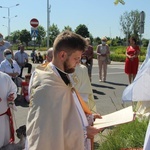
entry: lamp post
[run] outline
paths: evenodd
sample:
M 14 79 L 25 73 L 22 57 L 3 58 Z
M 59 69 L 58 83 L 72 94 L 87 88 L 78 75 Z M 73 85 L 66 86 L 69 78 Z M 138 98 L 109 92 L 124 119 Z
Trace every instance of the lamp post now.
M 17 15 L 13 17 L 10 18 L 10 8 L 15 7 L 20 5 L 18 4 L 8 7 L 0 6 L 0 8 L 4 8 L 8 9 L 8 17 L 2 17 L 4 18 L 8 18 L 8 37 L 10 34 L 10 19 L 16 17 L 17 17 Z
M 51 6 L 49 4 L 49 0 L 47 0 L 47 50 L 49 47 L 49 33 L 50 19 L 50 10 Z
M 7 28 L 9 27 L 5 25 L 1 25 L 3 26 Z
M 10 21 L 13 17 L 14 18 L 18 16 L 16 15 L 12 17 L 7 18 L 9 17 L 3 17 L 4 19 L 8 19 L 8 37 L 10 34 Z

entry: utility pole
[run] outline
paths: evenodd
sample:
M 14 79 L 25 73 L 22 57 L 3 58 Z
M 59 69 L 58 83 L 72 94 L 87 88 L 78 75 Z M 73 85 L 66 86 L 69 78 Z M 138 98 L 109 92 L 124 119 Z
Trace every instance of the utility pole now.
M 8 20 L 8 39 L 10 35 L 10 19 L 16 17 L 17 17 L 17 15 L 13 17 L 10 17 L 10 9 L 13 7 L 19 6 L 19 4 L 14 5 L 9 7 L 0 6 L 0 8 L 6 8 L 8 11 L 8 17 L 4 17 L 2 18 L 7 18 Z
M 50 9 L 49 0 L 47 0 L 47 49 L 49 49 L 49 34 L 50 20 Z
M 139 29 L 140 37 L 140 47 L 142 44 L 142 39 L 141 41 L 142 35 L 144 32 L 145 17 L 145 12 L 143 11 L 141 11 L 140 16 L 140 31 Z

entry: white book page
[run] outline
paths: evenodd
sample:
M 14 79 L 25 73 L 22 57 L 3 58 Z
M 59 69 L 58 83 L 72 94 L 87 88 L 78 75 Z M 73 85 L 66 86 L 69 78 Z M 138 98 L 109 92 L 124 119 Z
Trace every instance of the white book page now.
M 133 106 L 129 106 L 129 107 L 121 109 L 121 110 L 114 112 L 113 113 L 102 116 L 102 119 L 96 119 L 94 123 L 94 127 L 98 128 L 96 129 L 108 127 L 121 124 L 127 123 L 133 121 L 135 114 L 135 112 L 133 112 L 132 107 Z

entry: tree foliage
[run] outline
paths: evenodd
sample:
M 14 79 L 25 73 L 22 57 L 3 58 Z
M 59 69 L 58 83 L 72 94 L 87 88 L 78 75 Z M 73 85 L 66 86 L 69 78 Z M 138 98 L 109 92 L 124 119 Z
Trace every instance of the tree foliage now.
M 31 37 L 30 32 L 25 29 L 21 31 L 20 34 L 20 39 L 21 43 L 25 43 L 26 45 L 27 46 L 28 46 L 28 42 L 31 41 Z
M 87 27 L 85 26 L 87 25 L 81 24 L 80 25 L 76 27 L 75 32 L 76 33 L 86 38 L 87 36 L 88 38 L 90 34 Z
M 38 35 L 36 40 L 36 44 L 37 42 L 39 45 L 39 48 L 41 44 L 43 39 L 44 39 L 44 38 L 46 34 L 46 33 L 43 26 L 38 26 L 37 30 L 38 28 Z
M 127 12 L 127 11 L 123 13 L 125 14 L 121 15 L 120 20 L 120 25 L 122 26 L 122 30 L 123 32 L 126 36 L 126 38 L 128 38 L 132 35 L 136 36 L 138 39 L 139 35 L 139 31 L 140 25 L 139 27 L 140 23 L 140 12 L 137 10 L 129 12 Z
M 73 31 L 71 27 L 69 26 L 65 26 L 63 30 L 64 32 L 66 30 Z
M 147 47 L 149 40 L 143 38 L 143 40 L 141 34 L 140 36 L 138 35 L 139 33 L 139 14 L 141 14 L 137 11 L 131 11 L 130 13 L 126 12 L 121 16 L 121 23 L 120 23 L 124 29 L 123 31 L 126 36 L 122 39 L 123 38 L 117 37 L 113 38 L 107 37 L 108 41 L 106 42 L 111 46 L 117 46 L 126 45 L 127 37 L 127 36 L 129 37 L 133 34 L 138 36 L 142 44 L 142 46 Z M 13 32 L 11 32 L 11 34 L 9 37 L 10 42 L 14 44 L 15 42 L 16 44 L 21 42 L 23 43 L 26 43 L 27 47 L 29 43 L 29 47 L 30 46 L 34 43 L 32 42 L 31 41 L 32 38 L 30 32 L 25 29 L 21 30 L 22 31 L 17 30 Z M 75 28 L 74 32 L 70 26 L 65 26 L 63 30 L 61 31 L 68 30 L 69 30 L 81 35 L 81 36 L 85 37 L 89 37 L 91 39 L 91 43 L 94 47 L 101 43 L 101 41 L 100 37 L 96 37 L 94 38 L 86 26 L 87 25 L 81 24 Z M 40 46 L 46 47 L 47 43 L 46 31 L 45 30 L 43 26 L 38 26 L 38 36 L 36 39 L 36 46 L 37 44 Z M 49 46 L 52 47 L 53 45 L 53 43 L 56 37 L 60 32 L 60 31 L 56 24 L 52 24 L 49 28 Z M 6 35 L 5 40 L 8 40 L 8 36 L 7 37 Z
M 50 26 L 49 31 L 50 29 L 49 35 L 50 39 L 50 43 L 49 43 L 52 48 L 53 44 L 53 43 L 55 39 L 60 32 L 57 26 L 58 25 L 52 24 L 52 26 Z
M 21 31 L 17 30 L 13 32 L 12 31 L 10 38 L 10 40 L 14 43 L 18 43 L 20 40 L 20 32 Z

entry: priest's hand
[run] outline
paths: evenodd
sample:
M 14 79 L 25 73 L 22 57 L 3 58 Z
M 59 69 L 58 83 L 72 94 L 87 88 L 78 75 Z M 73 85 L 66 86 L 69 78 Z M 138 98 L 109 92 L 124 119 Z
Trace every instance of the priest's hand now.
M 94 118 L 94 122 L 96 118 L 97 119 L 98 117 L 98 119 L 102 119 L 102 116 L 99 114 L 93 114 Z
M 14 93 L 12 93 L 8 95 L 7 100 L 9 102 L 13 102 L 14 98 Z
M 92 139 L 93 139 L 95 135 L 99 133 L 99 132 L 103 130 L 104 129 L 96 129 L 96 128 L 92 126 L 88 126 L 87 129 L 87 138 Z

